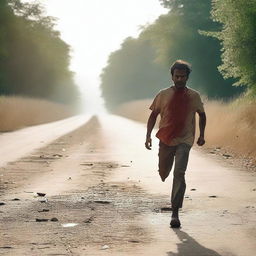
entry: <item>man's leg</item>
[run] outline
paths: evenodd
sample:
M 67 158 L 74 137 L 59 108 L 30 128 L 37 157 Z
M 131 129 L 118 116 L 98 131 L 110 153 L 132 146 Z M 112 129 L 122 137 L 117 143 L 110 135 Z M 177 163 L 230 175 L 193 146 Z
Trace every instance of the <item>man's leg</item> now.
M 185 174 L 188 162 L 190 149 L 191 149 L 191 146 L 184 143 L 182 143 L 177 146 L 175 157 L 175 162 L 174 173 L 172 191 L 171 199 L 173 212 L 172 214 L 172 218 L 177 219 L 179 218 L 178 214 L 179 208 L 182 208 L 183 201 L 186 188 L 185 178 Z M 177 227 L 181 224 L 177 221 Z
M 176 146 L 170 146 L 163 144 L 165 143 L 160 142 L 159 145 L 159 154 L 158 152 L 159 160 L 159 164 L 158 162 L 159 170 L 159 174 L 163 182 L 165 181 L 165 180 L 168 176 L 172 168 L 172 164 L 173 165 L 176 148 Z

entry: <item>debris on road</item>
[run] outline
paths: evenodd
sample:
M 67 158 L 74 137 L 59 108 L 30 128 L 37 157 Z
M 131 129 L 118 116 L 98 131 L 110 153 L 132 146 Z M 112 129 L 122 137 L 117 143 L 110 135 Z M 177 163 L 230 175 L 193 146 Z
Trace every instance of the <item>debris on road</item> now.
M 36 222 L 48 222 L 49 220 L 50 219 L 40 218 L 36 218 Z
M 49 199 L 45 198 L 38 201 L 41 203 L 47 203 L 49 201 L 47 200 Z
M 41 209 L 43 210 L 39 210 L 38 212 L 49 212 L 49 209 Z
M 110 204 L 112 202 L 108 201 L 97 200 L 93 201 L 93 202 L 101 204 Z
M 43 197 L 47 194 L 45 193 L 37 192 L 37 194 L 39 197 Z
M 88 166 L 93 166 L 93 163 L 82 163 L 79 165 Z
M 224 157 L 227 158 L 227 159 L 233 157 L 229 154 L 223 154 Z
M 60 158 L 64 156 L 61 154 L 53 154 L 53 157 L 58 158 Z
M 161 210 L 161 212 L 168 212 L 172 211 L 172 208 L 170 207 L 163 207 L 159 210 Z
M 104 250 L 111 248 L 107 245 L 104 245 L 104 247 L 103 245 L 101 249 Z
M 92 216 L 90 217 L 83 222 L 85 223 L 91 223 L 93 221 L 94 217 Z
M 74 227 L 78 225 L 78 223 L 67 223 L 60 225 L 65 228 Z
M 71 254 L 84 255 L 116 254 L 123 252 L 128 255 L 136 255 L 140 252 L 146 255 L 158 255 L 162 252 L 172 254 L 180 254 L 187 249 L 196 255 L 210 255 L 226 254 L 226 249 L 232 251 L 240 250 L 236 253 L 243 255 L 245 249 L 253 250 L 249 243 L 253 244 L 252 227 L 256 211 L 254 199 L 256 188 L 254 180 L 254 173 L 239 173 L 212 166 L 206 161 L 205 165 L 217 173 L 205 172 L 205 166 L 200 167 L 185 196 L 185 209 L 181 211 L 181 220 L 184 226 L 183 230 L 169 230 L 169 223 L 172 212 L 170 201 L 170 186 L 158 188 L 161 181 L 156 178 L 157 173 L 149 173 L 143 159 L 147 159 L 138 150 L 138 156 L 134 157 L 134 152 L 122 156 L 123 150 L 108 148 L 106 144 L 107 140 L 103 140 L 101 131 L 105 126 L 96 127 L 99 132 L 96 136 L 91 136 L 91 130 L 96 129 L 94 125 L 80 129 L 73 141 L 68 141 L 67 136 L 62 141 L 65 145 L 55 142 L 11 166 L 9 170 L 3 171 L 6 181 L 17 181 L 15 186 L 3 186 L 4 197 L 0 199 L 7 204 L 0 208 L 1 221 L 1 246 L 13 246 L 13 250 L 5 250 L 0 248 L 0 255 L 5 253 L 15 255 L 35 254 L 54 255 Z M 245 186 L 238 197 L 233 197 L 238 186 Z M 216 190 L 215 184 L 219 177 L 222 182 Z M 234 240 L 247 243 L 233 245 Z M 21 202 L 10 202 L 17 197 L 20 198 Z M 220 151 L 219 155 L 221 161 L 225 159 Z M 64 155 L 52 157 L 56 152 Z M 39 159 L 40 155 L 51 159 Z M 78 142 L 85 142 L 81 148 Z M 117 144 L 122 149 L 122 145 L 117 140 Z M 235 183 L 229 186 L 233 178 Z M 91 147 L 95 153 L 90 154 Z M 216 249 L 216 253 L 208 248 Z M 230 239 L 225 239 L 228 233 Z M 65 146 L 66 152 L 61 151 Z M 132 156 L 134 160 L 130 162 Z M 225 162 L 234 160 L 230 159 Z
M 128 242 L 133 243 L 140 243 L 140 241 L 136 240 L 128 240 Z

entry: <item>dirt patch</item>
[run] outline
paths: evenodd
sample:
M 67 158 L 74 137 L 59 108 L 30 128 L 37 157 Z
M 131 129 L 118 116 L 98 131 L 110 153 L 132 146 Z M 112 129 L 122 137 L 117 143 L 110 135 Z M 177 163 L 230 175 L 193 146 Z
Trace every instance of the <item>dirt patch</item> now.
M 255 158 L 242 156 L 236 153 L 231 150 L 228 150 L 224 148 L 218 147 L 204 147 L 197 150 L 201 150 L 200 151 L 205 153 L 210 156 L 214 159 L 220 162 L 225 163 L 226 166 L 229 166 L 237 169 L 246 170 L 250 172 L 256 172 L 256 165 Z
M 169 203 L 170 178 L 163 185 L 154 171 L 157 152 L 145 151 L 143 143 L 144 128 L 130 121 L 121 118 L 108 116 L 100 119 L 92 118 L 86 125 L 59 139 L 50 145 L 34 152 L 29 156 L 7 165 L 0 170 L 1 199 L 0 210 L 0 255 L 116 255 L 120 256 L 135 255 L 192 255 L 203 256 L 207 255 L 224 256 L 235 255 L 250 256 L 255 254 L 255 244 L 253 239 L 255 235 L 255 174 L 228 170 L 196 152 L 192 152 L 190 161 L 192 165 L 187 174 L 187 191 L 183 209 L 180 214 L 183 229 L 176 231 L 169 228 L 171 211 Z
M 98 159 L 99 153 L 103 150 L 101 127 L 97 118 L 92 118 L 87 124 L 73 132 L 62 137 L 51 144 L 18 161 L 10 163 L 0 170 L 1 195 L 4 200 L 4 205 L 0 206 L 1 230 L 0 254 L 21 255 L 42 255 L 81 255 L 82 252 L 107 250 L 120 247 L 126 251 L 133 250 L 136 246 L 152 243 L 153 237 L 150 230 L 143 223 L 143 216 L 149 213 L 157 214 L 162 211 L 155 210 L 167 207 L 168 197 L 153 196 L 147 193 L 134 182 L 106 182 L 105 180 L 115 169 L 127 167 L 124 163 L 119 163 L 109 160 L 108 156 Z M 92 128 L 96 134 L 90 136 Z
M 1 245 L 11 247 L 13 252 L 26 251 L 32 250 L 35 251 L 42 250 L 42 245 L 48 245 L 47 249 L 47 253 L 52 253 L 60 249 L 68 249 L 74 253 L 82 250 L 86 250 L 87 246 L 100 248 L 105 244 L 111 247 L 115 247 L 121 244 L 126 248 L 135 244 L 152 243 L 152 236 L 147 228 L 142 224 L 142 219 L 143 215 L 154 212 L 156 208 L 160 209 L 166 202 L 167 198 L 159 198 L 150 196 L 134 184 L 100 183 L 85 190 L 72 194 L 55 196 L 47 198 L 47 202 L 40 202 L 37 198 L 23 201 L 18 204 L 7 202 L 8 206 L 1 215 L 1 232 L 3 236 L 1 240 Z M 76 223 L 76 225 L 68 227 L 62 225 Z M 55 217 L 59 222 L 50 221 Z M 35 220 L 45 220 L 40 222 Z

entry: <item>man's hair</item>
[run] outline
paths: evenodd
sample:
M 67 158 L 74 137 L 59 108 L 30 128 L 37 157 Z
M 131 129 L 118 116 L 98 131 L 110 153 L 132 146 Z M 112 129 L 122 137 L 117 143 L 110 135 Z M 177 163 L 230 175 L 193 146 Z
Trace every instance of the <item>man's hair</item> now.
M 191 68 L 191 64 L 185 61 L 181 60 L 176 60 L 172 65 L 170 69 L 171 75 L 175 74 L 174 73 L 175 68 L 176 69 L 183 70 L 185 70 L 187 75 L 188 77 L 189 75 L 190 74 L 192 70 Z

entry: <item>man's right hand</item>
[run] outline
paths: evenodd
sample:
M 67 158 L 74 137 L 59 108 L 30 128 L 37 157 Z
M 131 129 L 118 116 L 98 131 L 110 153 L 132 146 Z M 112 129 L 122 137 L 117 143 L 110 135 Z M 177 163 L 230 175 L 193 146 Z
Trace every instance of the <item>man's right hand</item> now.
M 152 141 L 150 137 L 148 138 L 146 138 L 145 147 L 149 150 L 151 150 L 152 145 Z

